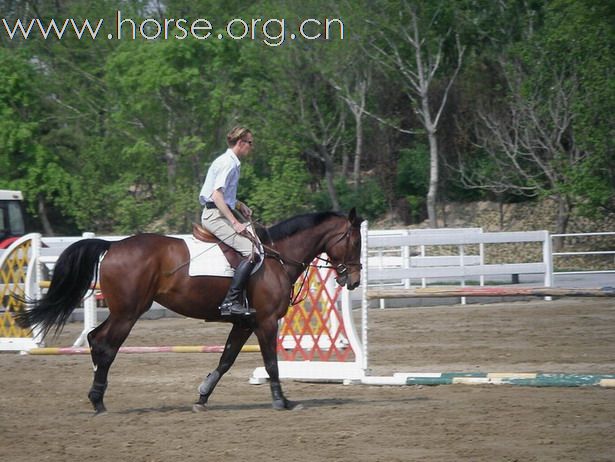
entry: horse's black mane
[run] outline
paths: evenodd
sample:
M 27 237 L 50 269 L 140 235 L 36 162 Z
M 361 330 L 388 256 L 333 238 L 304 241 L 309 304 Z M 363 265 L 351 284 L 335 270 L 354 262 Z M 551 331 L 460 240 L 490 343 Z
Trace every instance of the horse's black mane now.
M 343 214 L 335 212 L 318 212 L 299 215 L 293 217 L 276 224 L 266 229 L 263 228 L 256 231 L 258 235 L 263 242 L 276 241 L 289 237 L 300 231 L 316 226 L 333 217 L 346 217 Z

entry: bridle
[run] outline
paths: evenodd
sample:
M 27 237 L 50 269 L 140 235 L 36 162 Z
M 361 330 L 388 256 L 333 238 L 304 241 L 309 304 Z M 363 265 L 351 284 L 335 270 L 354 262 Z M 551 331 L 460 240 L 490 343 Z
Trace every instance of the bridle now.
M 316 259 L 326 263 L 324 264 L 306 263 L 297 261 L 281 255 L 276 249 L 264 244 L 263 245 L 265 250 L 271 253 L 265 255 L 277 259 L 285 270 L 290 280 L 290 275 L 286 267 L 287 264 L 303 268 L 302 271 L 304 273 L 300 287 L 295 296 L 294 285 L 291 295 L 291 305 L 295 305 L 302 302 L 307 296 L 307 292 L 300 300 L 299 297 L 308 278 L 309 268 L 330 269 L 335 269 L 338 278 L 347 277 L 349 267 L 357 267 L 362 270 L 362 265 L 360 261 L 351 262 L 347 261 L 350 246 L 351 234 L 353 228 L 352 223 L 348 222 L 348 227 L 333 244 L 328 244 L 325 248 L 325 253 L 329 256 L 329 250 L 337 245 L 344 239 L 346 239 L 343 258 L 341 263 L 334 265 L 330 257 L 324 258 L 316 255 Z M 276 245 L 271 241 L 274 246 Z
M 325 253 L 329 254 L 329 249 L 335 246 L 345 238 L 346 238 L 344 256 L 341 263 L 334 265 L 331 259 L 318 256 L 315 259 L 322 261 L 325 263 L 324 265 L 302 262 L 283 256 L 273 247 L 263 244 L 264 250 L 272 252 L 266 256 L 269 256 L 277 259 L 284 264 L 290 264 L 294 266 L 301 267 L 306 269 L 311 267 L 323 269 L 335 269 L 339 276 L 344 274 L 348 271 L 348 267 L 357 266 L 362 270 L 362 264 L 360 262 L 348 262 L 347 259 L 350 243 L 350 234 L 353 228 L 350 222 L 348 227 L 339 237 L 334 243 L 325 247 Z M 272 240 L 272 245 L 275 245 Z
M 329 249 L 333 248 L 344 239 L 346 239 L 342 262 L 334 266 L 333 265 L 330 258 L 323 258 L 319 256 L 315 257 L 318 259 L 326 262 L 328 266 L 323 266 L 326 268 L 334 268 L 339 277 L 347 275 L 349 267 L 357 266 L 361 271 L 362 265 L 360 261 L 356 262 L 348 262 L 347 259 L 349 251 L 351 236 L 351 232 L 353 228 L 352 224 L 349 221 L 347 230 L 332 244 L 330 245 L 328 249 L 325 246 L 325 253 L 330 256 Z

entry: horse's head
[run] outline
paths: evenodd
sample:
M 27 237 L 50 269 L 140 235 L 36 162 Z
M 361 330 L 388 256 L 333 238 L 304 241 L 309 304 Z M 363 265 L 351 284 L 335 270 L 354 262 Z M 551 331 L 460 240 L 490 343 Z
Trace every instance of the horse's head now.
M 341 286 L 346 285 L 349 290 L 352 290 L 359 286 L 361 277 L 361 240 L 360 225 L 363 220 L 356 213 L 354 207 L 350 212 L 347 220 L 342 221 L 342 226 L 338 233 L 335 233 L 326 246 L 326 252 L 337 274 L 336 281 Z

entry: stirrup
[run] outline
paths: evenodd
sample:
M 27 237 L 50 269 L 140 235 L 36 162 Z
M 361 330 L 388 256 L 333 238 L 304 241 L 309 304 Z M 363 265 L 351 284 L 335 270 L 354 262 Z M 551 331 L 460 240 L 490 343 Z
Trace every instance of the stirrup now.
M 230 316 L 250 316 L 256 313 L 254 309 L 248 306 L 245 306 L 239 303 L 235 302 L 229 302 L 221 304 L 219 308 L 221 316 L 225 317 Z

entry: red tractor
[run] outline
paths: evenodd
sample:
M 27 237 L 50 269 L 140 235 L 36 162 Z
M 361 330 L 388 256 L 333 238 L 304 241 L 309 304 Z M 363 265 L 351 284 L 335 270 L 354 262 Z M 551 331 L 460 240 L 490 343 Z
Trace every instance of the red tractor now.
M 24 216 L 22 206 L 23 197 L 21 191 L 5 190 L 0 190 L 0 249 L 5 249 L 13 242 L 25 234 Z

